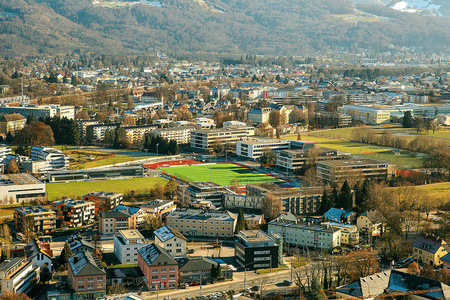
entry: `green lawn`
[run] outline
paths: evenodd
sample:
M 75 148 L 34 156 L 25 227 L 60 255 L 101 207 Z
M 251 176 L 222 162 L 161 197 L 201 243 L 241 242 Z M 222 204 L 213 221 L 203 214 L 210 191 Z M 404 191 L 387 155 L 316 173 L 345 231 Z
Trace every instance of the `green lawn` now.
M 71 166 L 71 169 L 85 169 L 98 167 L 102 166 L 111 165 L 138 160 L 144 159 L 146 158 L 150 158 L 151 156 L 146 157 L 122 155 L 115 155 L 115 156 L 102 159 L 101 158 L 97 160 L 93 161 L 90 161 L 82 164 L 78 164 L 74 167 L 72 168 Z
M 52 201 L 60 199 L 64 196 L 69 198 L 72 197 L 73 191 L 73 185 L 75 188 L 75 197 L 80 197 L 85 194 L 94 191 L 116 192 L 123 193 L 127 191 L 135 190 L 136 191 L 150 189 L 159 183 L 163 185 L 167 184 L 167 180 L 159 177 L 142 177 L 144 178 L 120 179 L 110 180 L 92 181 L 69 183 L 48 183 L 46 186 L 49 200 Z
M 425 185 L 420 186 L 416 186 L 416 189 L 423 190 L 429 193 L 429 196 L 431 196 L 434 198 L 441 198 L 445 200 L 446 202 L 449 198 L 450 194 L 450 182 L 446 182 L 444 183 L 440 183 Z
M 395 163 L 397 164 L 398 169 L 408 169 L 421 168 L 426 158 L 426 155 L 418 156 L 417 153 L 409 151 L 404 151 L 402 150 L 396 154 L 392 151 L 381 152 L 375 153 L 364 153 L 359 156 L 361 156 L 380 160 Z
M 234 164 L 202 164 L 204 165 L 186 166 L 182 166 L 159 168 L 167 173 L 182 179 L 186 179 L 187 181 L 194 182 L 211 181 L 220 185 L 229 186 L 232 180 L 237 179 L 239 184 L 253 183 L 258 182 L 278 182 L 279 180 L 271 176 L 254 171 L 253 170 L 238 166 Z

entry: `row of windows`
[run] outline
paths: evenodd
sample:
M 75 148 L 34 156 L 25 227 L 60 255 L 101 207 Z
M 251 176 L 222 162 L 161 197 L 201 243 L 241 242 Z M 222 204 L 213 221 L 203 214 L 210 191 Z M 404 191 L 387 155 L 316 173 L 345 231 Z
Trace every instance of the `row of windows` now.
M 101 284 L 97 284 L 97 289 L 99 289 L 103 288 L 103 284 L 99 283 Z M 87 288 L 88 289 L 93 289 L 94 287 L 94 285 L 89 285 L 88 283 Z M 84 289 L 84 285 L 78 285 L 78 289 Z
M 87 277 L 87 282 L 93 282 L 94 280 L 94 278 L 93 277 L 89 277 L 88 279 Z M 84 282 L 85 281 L 84 278 L 78 278 L 78 283 Z M 97 277 L 97 281 L 103 281 L 103 277 Z
M 167 269 L 163 268 L 165 269 L 160 269 L 161 274 L 162 273 L 166 273 L 167 271 Z M 152 273 L 158 273 L 159 270 L 157 269 L 152 269 Z M 171 268 L 170 267 L 169 272 L 175 272 L 175 268 Z

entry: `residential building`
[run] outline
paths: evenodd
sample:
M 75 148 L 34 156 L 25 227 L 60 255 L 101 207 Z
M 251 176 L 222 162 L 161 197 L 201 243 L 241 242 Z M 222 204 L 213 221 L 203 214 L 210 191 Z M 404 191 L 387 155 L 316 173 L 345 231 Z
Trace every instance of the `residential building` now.
M 237 215 L 228 211 L 206 211 L 199 209 L 177 209 L 177 210 L 168 215 L 166 219 L 166 226 L 177 229 L 184 235 L 192 236 L 225 237 L 233 237 L 237 221 Z
M 444 284 L 436 280 L 418 276 L 396 270 L 386 270 L 361 278 L 353 282 L 336 288 L 336 299 L 352 299 L 379 300 L 391 298 L 410 300 L 448 299 L 450 299 L 450 286 Z M 430 291 L 428 292 L 420 293 L 420 291 Z
M 82 197 L 83 200 L 93 202 L 95 206 L 95 214 L 98 215 L 100 211 L 109 211 L 114 209 L 123 202 L 123 194 L 119 193 L 111 192 L 95 191 L 90 193 L 86 194 Z
M 223 129 L 199 130 L 195 130 L 191 131 L 191 140 L 190 144 L 192 148 L 194 148 L 205 151 L 213 150 L 214 145 L 219 143 L 231 145 L 236 143 L 238 141 L 246 140 L 249 135 L 249 130 L 246 128 L 236 128 Z
M 176 205 L 175 201 L 167 200 L 163 200 L 157 199 L 140 206 L 147 215 L 157 216 L 159 217 L 169 215 L 172 211 L 176 210 Z
M 249 139 L 245 141 L 240 141 L 236 142 L 236 155 L 247 158 L 252 160 L 256 160 L 260 158 L 265 152 L 273 150 L 274 151 L 279 151 L 283 150 L 290 149 L 290 141 L 274 139 L 265 139 L 261 138 L 259 139 Z
M 121 284 L 126 287 L 130 286 L 139 288 L 144 287 L 145 283 L 144 282 L 144 275 L 141 269 L 137 265 L 132 267 L 128 267 L 112 268 L 106 269 L 107 275 L 107 286 L 111 286 L 115 284 Z M 131 299 L 126 298 L 126 300 L 131 300 Z M 119 300 L 125 300 L 123 298 Z M 120 296 L 125 296 L 124 294 Z M 109 300 L 112 298 L 107 298 Z M 144 298 L 141 299 L 144 300 Z
M 0 264 L 0 278 L 1 292 L 8 290 L 17 293 L 21 292 L 26 294 L 39 282 L 40 278 L 40 268 L 38 264 L 34 261 L 29 261 L 18 258 L 14 258 L 9 260 L 6 260 Z
M 242 230 L 236 235 L 235 244 L 235 253 L 236 261 L 242 268 L 252 270 L 267 268 L 277 268 L 282 262 L 280 259 L 280 251 L 283 252 L 282 241 L 278 241 L 261 230 Z
M 247 112 L 247 119 L 248 121 L 253 123 L 254 124 L 266 123 L 269 121 L 269 117 L 271 109 L 272 108 L 254 108 Z
M 13 136 L 24 128 L 26 124 L 27 118 L 26 118 L 19 113 L 14 113 L 16 114 L 9 114 L 1 115 L 0 118 L 0 133 L 8 134 L 6 133 L 10 132 Z
M 152 91 L 148 91 L 150 92 L 143 92 L 145 93 L 141 94 L 140 99 L 141 102 L 149 104 L 153 104 L 155 106 L 163 105 L 163 96 L 158 96 L 156 92 Z
M 224 186 L 219 185 L 213 182 L 195 182 L 187 179 L 188 183 L 187 185 L 177 185 L 177 199 L 181 199 L 188 200 L 188 202 L 209 201 L 216 207 L 222 207 L 222 197 L 223 193 L 234 193 L 230 189 Z
M 68 259 L 68 284 L 74 291 L 77 295 L 79 299 L 97 299 L 106 296 L 106 273 L 99 258 L 94 254 L 88 251 L 84 252 L 80 253 L 73 256 Z
M 131 126 L 121 127 L 125 130 L 126 142 L 130 145 L 135 145 L 143 141 L 146 134 L 151 134 L 151 132 L 158 126 L 156 125 L 141 125 L 139 126 Z
M 211 271 L 213 267 L 218 267 L 221 265 L 208 257 L 189 257 L 187 258 L 176 259 L 179 265 L 179 280 L 180 282 L 192 284 L 192 283 L 203 284 L 212 283 L 217 279 L 212 277 Z
M 340 229 L 334 228 L 333 227 L 308 223 L 301 223 L 300 220 L 293 220 L 286 218 L 283 215 L 268 223 L 268 234 L 280 234 L 285 242 L 297 247 L 306 247 L 314 249 L 330 251 L 337 247 L 341 246 L 341 234 Z
M 80 119 L 82 120 L 77 120 L 80 136 L 82 138 L 86 137 L 87 135 L 87 127 L 91 125 L 96 125 L 100 122 L 94 119 Z
M 110 123 L 108 124 L 100 124 L 88 125 L 86 128 L 86 137 L 88 141 L 92 142 L 97 141 L 95 142 L 100 142 L 105 140 L 105 136 L 107 132 L 112 131 L 116 129 L 120 126 L 120 123 Z
M 450 275 L 450 252 L 448 253 L 444 256 L 439 259 L 441 260 L 443 264 L 443 268 L 447 273 L 448 274 Z
M 30 174 L 26 173 L 20 173 L 18 174 L 6 174 L 0 175 L 0 200 L 2 204 L 16 204 L 27 203 L 36 200 L 41 199 L 45 199 L 46 195 L 45 183 L 40 181 Z
M 83 200 L 73 199 L 64 199 L 66 200 L 55 201 L 51 203 L 51 208 L 56 212 L 57 220 L 57 225 L 64 227 L 78 227 L 89 224 L 94 222 L 95 216 L 95 207 L 93 202 Z
M 27 244 L 24 249 L 25 255 L 28 261 L 32 261 L 36 263 L 40 268 L 41 272 L 47 276 L 51 277 L 53 252 L 50 247 L 50 243 L 46 243 L 42 242 L 36 237 Z
M 35 161 L 45 161 L 45 168 L 40 170 L 42 171 L 40 172 L 55 170 L 68 167 L 69 165 L 69 157 L 63 154 L 62 151 L 49 147 L 41 147 L 35 146 L 31 148 L 31 159 Z
M 369 242 L 372 242 L 372 236 L 378 236 L 385 231 L 385 224 L 383 215 L 379 212 L 375 210 L 371 210 L 363 213 L 357 218 L 356 224 L 360 233 L 368 236 Z
M 264 214 L 248 214 L 244 213 L 244 217 L 246 228 L 250 230 L 254 230 L 258 229 L 263 225 L 265 224 Z
M 439 237 L 432 235 L 428 235 L 422 234 L 416 238 L 412 245 L 413 249 L 413 257 L 420 262 L 432 265 L 433 266 L 439 266 L 443 265 L 441 258 L 447 255 L 450 251 L 450 247 L 445 240 Z
M 387 180 L 387 179 L 391 172 L 389 163 L 367 158 L 352 158 L 350 159 L 330 160 L 317 162 L 317 177 L 327 182 L 336 183 L 344 182 L 347 179 L 351 177 L 356 177 L 363 181 L 366 180 Z
M 226 121 L 224 122 L 223 123 L 223 128 L 228 129 L 226 128 L 233 127 L 247 127 L 247 123 L 238 121 Z
M 138 265 L 144 274 L 144 280 L 146 283 L 149 290 L 157 290 L 174 289 L 178 287 L 178 264 L 172 256 L 165 249 L 158 245 L 154 244 L 150 244 L 138 250 Z
M 28 232 L 45 233 L 51 232 L 52 230 L 56 229 L 56 212 L 46 207 L 42 206 L 23 206 L 14 209 L 14 220 L 16 229 L 20 232 L 24 233 Z
M 341 245 L 350 245 L 350 246 L 359 244 L 359 231 L 357 226 L 356 225 L 334 222 L 324 222 L 320 224 L 328 227 L 328 225 L 336 229 L 340 229 L 341 235 Z
M 0 107 L 0 114 L 20 114 L 26 118 L 32 114 L 36 119 L 49 117 L 53 117 L 58 116 L 62 118 L 65 117 L 69 119 L 75 119 L 75 107 L 73 106 L 46 105 L 23 104 L 19 106 L 9 106 L 3 103 Z
M 179 144 L 188 144 L 190 143 L 191 135 L 191 131 L 195 129 L 194 128 L 193 126 L 179 126 L 181 127 L 167 128 L 161 128 L 155 129 L 152 131 L 152 135 L 156 137 L 157 136 L 167 139 L 168 141 L 173 140 L 174 140 Z
M 172 228 L 164 226 L 153 232 L 155 236 L 155 244 L 156 244 L 162 247 L 175 258 L 182 258 L 186 257 L 186 252 L 187 238 L 182 235 L 176 228 Z
M 12 149 L 3 144 L 0 144 L 0 161 L 3 161 L 7 156 L 11 156 L 12 154 Z
M 119 230 L 114 236 L 114 254 L 122 264 L 133 264 L 137 263 L 137 250 L 147 245 L 148 243 L 140 232 L 136 229 L 131 229 L 127 230 Z
M 147 215 L 144 209 L 140 207 L 132 206 L 128 206 L 120 204 L 113 210 L 115 211 L 128 213 L 130 215 L 129 222 L 129 229 L 137 229 L 141 230 L 145 227 L 146 221 L 146 215 Z
M 316 117 L 318 120 L 319 124 L 329 124 L 329 126 L 338 127 L 348 127 L 352 122 L 352 117 L 343 113 L 331 112 L 321 111 L 323 112 L 317 112 L 315 113 Z
M 353 223 L 356 219 L 356 213 L 352 211 L 348 211 L 343 209 L 334 208 L 330 208 L 323 216 L 323 219 L 327 221 L 338 223 Z
M 205 118 L 201 117 L 203 118 L 196 118 L 192 120 L 192 122 L 194 125 L 195 129 L 199 130 L 206 129 L 212 129 L 216 128 L 216 125 L 213 119 Z
M 389 122 L 390 118 L 390 112 L 387 108 L 376 106 L 349 105 L 343 105 L 342 107 L 338 107 L 338 113 L 342 113 L 352 117 L 353 120 L 361 122 L 365 124 L 376 125 Z
M 77 254 L 82 253 L 86 251 L 92 252 L 95 250 L 95 246 L 90 242 L 86 241 L 82 236 L 78 235 L 72 235 L 66 240 L 66 244 L 68 244 L 73 254 Z
M 104 212 L 100 212 L 99 217 L 99 231 L 101 235 L 113 235 L 119 230 L 125 230 L 131 228 L 131 215 L 126 211 L 106 211 Z

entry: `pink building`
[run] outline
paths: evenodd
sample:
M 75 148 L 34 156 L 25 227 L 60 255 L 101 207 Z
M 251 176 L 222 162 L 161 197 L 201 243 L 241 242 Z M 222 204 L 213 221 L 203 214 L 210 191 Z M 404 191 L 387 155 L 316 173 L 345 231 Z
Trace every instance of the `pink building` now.
M 178 265 L 174 258 L 163 248 L 161 246 L 154 244 L 149 244 L 149 245 L 138 250 L 138 265 L 144 274 L 145 280 L 147 285 L 150 290 L 157 290 L 174 289 L 178 287 Z
M 98 257 L 94 254 L 88 251 L 84 251 L 69 258 L 68 262 L 69 266 L 68 271 L 68 276 L 69 284 L 78 296 L 84 299 L 95 299 L 103 297 L 106 295 L 106 273 Z

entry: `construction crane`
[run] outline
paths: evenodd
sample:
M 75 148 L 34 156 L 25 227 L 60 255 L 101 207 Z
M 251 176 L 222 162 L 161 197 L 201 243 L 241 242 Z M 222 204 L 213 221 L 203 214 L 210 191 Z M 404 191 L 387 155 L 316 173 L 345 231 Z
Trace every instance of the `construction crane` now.
M 405 296 L 412 295 L 429 293 L 434 292 L 443 292 L 442 288 L 435 288 L 437 289 L 417 290 L 402 292 L 395 292 L 377 295 L 372 295 L 365 297 L 359 297 L 345 298 L 348 299 L 352 300 L 371 299 L 375 299 L 391 297 Z M 322 289 L 321 291 L 321 295 L 320 299 L 323 299 L 328 300 L 327 292 L 329 294 L 335 295 L 336 291 L 335 289 Z

